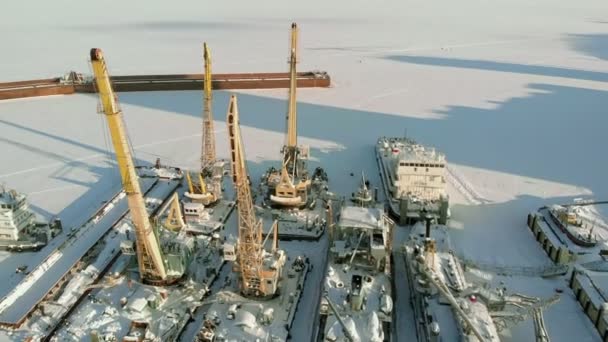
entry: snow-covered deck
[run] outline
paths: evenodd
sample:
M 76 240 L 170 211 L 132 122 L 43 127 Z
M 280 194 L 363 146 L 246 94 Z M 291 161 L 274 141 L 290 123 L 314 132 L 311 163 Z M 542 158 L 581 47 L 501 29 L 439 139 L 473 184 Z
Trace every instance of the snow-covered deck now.
M 408 135 L 445 153 L 463 186 L 448 184 L 452 216 L 450 223 L 453 246 L 469 259 L 509 266 L 546 264 L 548 259 L 523 223 L 526 213 L 548 203 L 564 203 L 576 197 L 608 198 L 608 165 L 604 149 L 608 102 L 608 30 L 605 0 L 522 0 L 427 2 L 391 0 L 381 6 L 343 0 L 288 3 L 277 0 L 259 2 L 167 3 L 91 3 L 58 0 L 36 4 L 39 15 L 34 22 L 29 2 L 10 2 L 0 13 L 0 26 L 9 34 L 4 37 L 0 79 L 7 81 L 55 76 L 71 69 L 87 72 L 87 53 L 92 46 L 104 48 L 112 74 L 202 72 L 201 43 L 204 39 L 212 47 L 216 72 L 284 71 L 289 23 L 295 19 L 301 29 L 301 70 L 316 68 L 329 71 L 334 86 L 328 89 L 303 89 L 298 92 L 299 143 L 311 145 L 312 155 L 328 172 L 333 192 L 347 197 L 358 185 L 358 175 L 363 170 L 372 184 L 380 185 L 372 149 L 377 137 Z M 47 218 L 59 214 L 68 229 L 81 223 L 76 219 L 93 202 L 112 197 L 103 192 L 121 183 L 104 141 L 103 120 L 96 113 L 97 98 L 89 94 L 0 102 L 0 181 L 28 194 L 33 208 Z M 202 91 L 118 94 L 137 159 L 151 163 L 159 156 L 165 164 L 195 169 L 200 158 Z M 279 158 L 277 147 L 283 145 L 286 90 L 254 90 L 237 92 L 252 181 Z M 544 313 L 552 341 L 597 341 L 599 336 L 567 289 L 561 301 Z M 497 277 L 519 292 L 543 296 L 564 284 L 563 278 Z M 308 286 L 293 328 L 307 341 L 319 291 Z M 218 157 L 228 157 L 224 117 L 230 92 L 214 92 Z M 314 283 L 322 281 L 323 249 L 316 244 L 291 241 L 283 246 L 315 252 Z M 528 339 L 532 323 L 516 328 L 503 340 L 518 341 Z M 7 279 L 21 263 L 4 260 L 0 264 L 0 274 Z M 5 292 L 16 283 L 7 281 Z
M 33 308 L 64 276 L 89 250 L 104 235 L 128 212 L 126 197 L 122 193 L 106 206 L 100 215 L 75 231 L 73 235 L 41 264 L 36 268 L 0 302 L 0 323 L 5 324 L 11 324 L 18 325 Z M 148 193 L 146 198 L 164 200 L 175 188 L 175 182 L 161 182 L 157 184 L 157 180 L 144 178 L 142 182 L 142 190 Z M 109 240 L 115 242 L 114 248 L 117 252 L 119 248 L 119 241 Z

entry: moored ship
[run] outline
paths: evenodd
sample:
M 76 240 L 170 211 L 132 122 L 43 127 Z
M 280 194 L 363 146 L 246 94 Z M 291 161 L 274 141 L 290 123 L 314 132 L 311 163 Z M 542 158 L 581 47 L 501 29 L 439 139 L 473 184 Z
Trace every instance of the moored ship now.
M 339 223 L 334 227 L 329 228 L 330 247 L 326 277 L 324 283 L 324 295 L 321 300 L 318 341 L 372 341 L 379 342 L 392 340 L 393 304 L 391 262 L 392 231 L 394 224 L 382 209 L 351 206 L 341 208 Z
M 408 224 L 418 220 L 422 211 L 433 216 L 441 224 L 445 224 L 449 217 L 449 199 L 446 189 L 446 172 L 447 164 L 445 155 L 432 148 L 425 147 L 408 138 L 381 137 L 376 144 L 376 156 L 385 194 L 392 214 L 399 219 L 400 224 Z

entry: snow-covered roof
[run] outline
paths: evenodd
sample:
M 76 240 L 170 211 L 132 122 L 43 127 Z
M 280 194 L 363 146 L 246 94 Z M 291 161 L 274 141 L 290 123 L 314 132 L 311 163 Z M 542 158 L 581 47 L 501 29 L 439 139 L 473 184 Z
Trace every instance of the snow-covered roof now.
M 200 210 L 204 209 L 204 205 L 200 203 L 192 202 L 182 202 L 184 203 L 182 205 L 184 209 Z
M 382 210 L 378 208 L 367 208 L 351 206 L 346 206 L 342 208 L 340 215 L 340 220 L 339 225 L 342 227 L 348 227 L 370 229 L 377 229 L 381 228 Z
M 148 297 L 150 296 L 150 292 L 144 287 L 139 287 L 129 300 L 128 308 L 133 311 L 137 312 L 141 312 L 145 309 L 148 304 Z
M 250 312 L 242 309 L 241 309 L 236 312 L 235 319 L 235 326 L 240 327 L 246 327 L 250 329 L 252 329 L 256 328 L 257 324 L 255 316 Z
M 401 161 L 409 162 L 428 163 L 445 163 L 445 155 L 437 151 L 433 148 L 418 144 L 408 139 L 389 139 L 384 141 L 388 143 L 388 149 L 389 149 L 398 156 Z

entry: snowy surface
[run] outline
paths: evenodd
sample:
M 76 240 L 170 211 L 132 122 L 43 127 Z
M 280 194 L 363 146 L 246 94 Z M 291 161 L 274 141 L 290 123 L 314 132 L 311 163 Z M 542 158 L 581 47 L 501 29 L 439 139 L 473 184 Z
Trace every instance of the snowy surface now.
M 546 203 L 565 203 L 577 197 L 603 199 L 608 198 L 608 161 L 605 157 L 608 98 L 608 6 L 604 0 L 519 0 L 430 2 L 414 0 L 373 3 L 357 0 L 284 2 L 272 0 L 262 4 L 242 1 L 205 3 L 191 0 L 177 4 L 117 1 L 90 3 L 61 0 L 37 3 L 35 10 L 27 2 L 9 2 L 0 13 L 0 28 L 4 34 L 0 80 L 5 81 L 57 76 L 71 69 L 88 73 L 87 57 L 90 47 L 104 48 L 112 74 L 202 72 L 201 43 L 206 40 L 211 46 L 215 72 L 286 71 L 289 22 L 296 20 L 301 28 L 301 70 L 320 69 L 331 73 L 333 86 L 329 89 L 301 89 L 298 95 L 300 142 L 311 145 L 313 157 L 327 169 L 333 191 L 346 196 L 358 187 L 357 175 L 363 170 L 373 184 L 379 184 L 373 150 L 376 137 L 406 134 L 445 153 L 450 167 L 460 180 L 449 186 L 454 244 L 469 258 L 508 265 L 545 265 L 547 258 L 524 225 L 527 213 Z M 115 192 L 119 182 L 102 116 L 96 114 L 97 98 L 91 95 L 0 101 L 0 181 L 29 195 L 33 210 L 48 218 L 59 214 L 68 228 Z M 199 161 L 202 91 L 119 94 L 138 160 L 152 162 L 160 156 L 165 164 L 195 168 Z M 239 91 L 239 106 L 251 178 L 256 181 L 264 170 L 277 163 L 283 138 L 286 90 Z M 592 341 L 600 339 L 568 289 L 559 303 L 546 310 L 545 319 L 552 341 Z M 227 158 L 227 142 L 224 121 L 229 92 L 216 92 L 214 105 L 218 155 Z M 507 283 L 519 292 L 547 296 L 560 280 L 508 278 Z M 296 315 L 297 337 L 308 333 L 314 309 L 306 307 Z M 513 331 L 510 341 L 527 340 L 531 322 Z M 294 242 L 284 244 L 311 253 L 322 248 L 313 244 Z M 304 289 L 311 303 L 319 291 L 313 286 Z M 0 265 L 12 273 L 19 264 Z M 312 273 L 323 271 L 316 263 Z M 597 208 L 606 216 L 608 208 Z

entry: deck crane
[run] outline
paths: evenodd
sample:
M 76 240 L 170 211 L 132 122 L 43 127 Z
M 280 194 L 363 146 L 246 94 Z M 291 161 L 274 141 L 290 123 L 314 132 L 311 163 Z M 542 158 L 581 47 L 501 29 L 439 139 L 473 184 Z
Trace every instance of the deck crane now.
M 296 23 L 292 23 L 290 41 L 290 79 L 288 107 L 286 118 L 286 131 L 285 144 L 282 149 L 283 161 L 278 182 L 270 199 L 274 204 L 284 206 L 303 206 L 307 201 L 307 196 L 310 189 L 311 183 L 307 173 L 305 161 L 309 155 L 309 148 L 306 146 L 297 146 L 297 105 L 296 101 L 297 77 L 296 65 L 298 61 L 297 52 L 298 29 Z
M 276 220 L 272 226 L 273 243 L 271 252 L 267 252 L 264 247 L 265 241 L 262 241 L 262 220 L 256 217 L 253 204 L 242 140 L 241 139 L 237 98 L 233 95 L 230 100 L 226 121 L 228 130 L 230 151 L 231 151 L 231 168 L 233 181 L 237 195 L 238 207 L 238 239 L 236 251 L 236 269 L 240 274 L 240 286 L 242 294 L 249 297 L 263 298 L 273 296 L 277 291 L 282 270 L 285 263 L 285 252 L 278 249 L 277 234 L 277 225 Z
M 184 195 L 194 202 L 199 202 L 206 206 L 214 203 L 220 199 L 222 195 L 222 186 L 221 182 L 223 175 L 223 163 L 217 163 L 216 156 L 214 124 L 212 110 L 212 88 L 211 65 L 211 56 L 210 51 L 206 43 L 203 44 L 204 70 L 204 77 L 203 88 L 204 92 L 203 115 L 202 134 L 201 157 L 201 174 L 198 178 L 197 186 L 192 180 L 188 173 L 187 178 L 189 189 Z
M 109 128 L 123 185 L 135 231 L 136 252 L 140 275 L 143 281 L 152 284 L 159 284 L 170 282 L 157 237 L 154 231 L 148 214 L 129 146 L 121 110 L 118 105 L 117 98 L 113 90 L 104 57 L 101 49 L 92 48 L 90 52 L 90 56 L 96 84 L 102 106 Z

